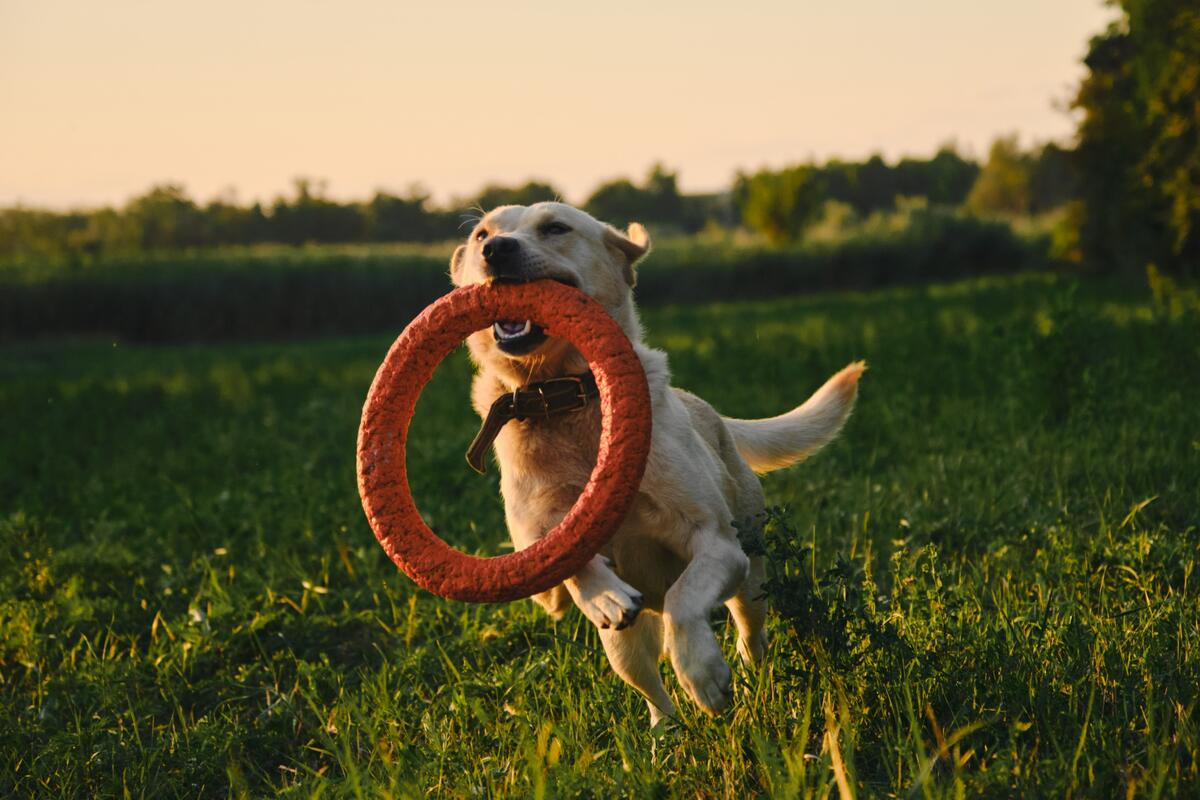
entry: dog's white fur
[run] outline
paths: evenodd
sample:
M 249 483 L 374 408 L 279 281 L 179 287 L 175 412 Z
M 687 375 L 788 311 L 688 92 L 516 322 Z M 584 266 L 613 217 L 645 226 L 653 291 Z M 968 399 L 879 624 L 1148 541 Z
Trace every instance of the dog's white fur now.
M 666 354 L 646 346 L 633 299 L 634 266 L 650 249 L 647 232 L 636 223 L 623 233 L 564 203 L 500 207 L 485 215 L 451 260 L 451 278 L 459 286 L 494 280 L 481 248 L 499 234 L 518 240 L 520 254 L 517 279 L 552 278 L 572 284 L 602 303 L 630 339 L 647 372 L 653 411 L 652 449 L 635 506 L 605 550 L 565 583 L 533 598 L 556 618 L 565 612 L 569 598 L 596 626 L 613 669 L 648 699 L 652 724 L 676 712 L 657 668 L 661 657 L 668 654 L 681 686 L 705 712 L 717 714 L 731 702 L 731 673 L 709 624 L 710 610 L 724 602 L 738 630 L 737 650 L 744 661 L 757 664 L 765 651 L 762 557 L 748 558 L 741 548 L 734 523 L 761 519 L 765 500 L 756 474 L 793 464 L 834 438 L 852 410 L 863 363 L 851 364 L 832 377 L 804 404 L 778 417 L 756 421 L 723 418 L 701 398 L 671 386 Z M 571 508 L 589 477 L 596 460 L 600 423 L 597 403 L 583 410 L 542 421 L 509 422 L 495 441 L 507 522 L 515 547 L 525 548 L 547 533 Z M 528 382 L 587 371 L 588 365 L 568 341 L 551 338 L 523 357 L 502 353 L 490 329 L 470 336 L 469 349 L 478 369 L 471 393 L 474 406 L 483 417 L 497 397 Z

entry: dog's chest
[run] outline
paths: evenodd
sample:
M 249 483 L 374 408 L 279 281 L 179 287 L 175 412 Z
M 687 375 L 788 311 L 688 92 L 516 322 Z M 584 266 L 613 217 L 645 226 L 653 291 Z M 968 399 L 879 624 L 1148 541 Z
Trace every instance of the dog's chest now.
M 597 460 L 600 429 L 600 411 L 595 404 L 586 408 L 543 419 L 510 422 L 504 427 L 495 444 L 501 471 L 506 478 L 514 478 L 523 483 L 527 482 L 582 486 L 587 480 Z

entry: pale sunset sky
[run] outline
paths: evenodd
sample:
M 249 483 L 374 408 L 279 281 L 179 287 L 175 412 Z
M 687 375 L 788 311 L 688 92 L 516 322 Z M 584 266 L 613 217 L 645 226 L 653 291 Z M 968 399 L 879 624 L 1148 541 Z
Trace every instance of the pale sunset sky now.
M 178 181 L 199 201 L 233 186 L 240 200 L 271 200 L 299 174 L 326 179 L 333 197 L 366 199 L 377 187 L 397 191 L 419 181 L 440 201 L 473 193 L 488 182 L 549 181 L 578 203 L 603 179 L 641 176 L 656 159 L 677 170 L 686 191 L 724 189 L 737 171 L 831 157 L 927 155 L 953 138 L 965 152 L 982 157 L 995 135 L 1017 130 L 1025 143 L 1070 138 L 1074 121 L 1061 107 L 1080 77 L 1088 39 L 1116 16 L 1098 0 L 893 0 L 690 2 L 452 2 L 415 4 L 395 0 L 184 2 L 176 0 L 0 0 L 0 203 L 62 208 L 121 203 L 157 182 Z

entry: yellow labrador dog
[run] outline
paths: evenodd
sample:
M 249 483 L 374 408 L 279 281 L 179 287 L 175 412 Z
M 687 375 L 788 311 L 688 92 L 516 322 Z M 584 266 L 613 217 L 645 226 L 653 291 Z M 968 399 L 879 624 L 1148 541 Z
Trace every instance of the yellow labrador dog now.
M 667 355 L 645 345 L 633 297 L 636 264 L 650 249 L 647 231 L 636 223 L 623 233 L 564 203 L 498 207 L 483 217 L 450 261 L 454 285 L 551 279 L 574 286 L 601 303 L 627 334 L 643 364 L 649 383 L 653 417 L 652 448 L 637 500 L 612 542 L 575 576 L 533 599 L 558 618 L 572 601 L 595 624 L 613 669 L 648 700 L 652 725 L 675 712 L 657 665 L 666 653 L 684 690 L 705 712 L 717 714 L 731 702 L 731 673 L 709 624 L 710 610 L 724 602 L 737 625 L 739 654 L 748 664 L 758 663 L 765 651 L 762 559 L 744 554 L 733 523 L 761 518 L 765 500 L 756 474 L 793 464 L 833 439 L 851 412 L 864 364 L 856 362 L 836 374 L 802 405 L 770 420 L 725 419 L 701 398 L 670 385 Z M 597 459 L 600 424 L 599 403 L 592 402 L 570 412 L 505 424 L 494 441 L 508 528 L 516 548 L 528 547 L 559 522 L 582 492 Z M 534 382 L 588 373 L 588 364 L 569 342 L 548 336 L 531 320 L 497 320 L 492 328 L 469 336 L 468 347 L 478 370 L 472 388 L 472 403 L 483 418 L 499 397 Z

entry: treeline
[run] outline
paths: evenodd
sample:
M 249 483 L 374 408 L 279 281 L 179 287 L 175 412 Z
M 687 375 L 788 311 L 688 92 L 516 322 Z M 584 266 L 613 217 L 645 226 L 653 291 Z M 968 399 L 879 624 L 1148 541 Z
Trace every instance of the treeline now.
M 160 184 L 121 207 L 61 213 L 21 208 L 0 211 L 0 259 L 11 261 L 75 260 L 231 245 L 384 242 L 432 242 L 456 239 L 474 214 L 505 204 L 525 204 L 561 198 L 561 193 L 549 183 L 534 180 L 515 187 L 488 185 L 478 195 L 438 207 L 427 192 L 416 186 L 401 194 L 380 191 L 364 202 L 339 202 L 329 197 L 324 182 L 297 178 L 291 193 L 266 204 L 241 205 L 230 197 L 219 197 L 203 204 L 191 199 L 180 185 Z M 796 243 L 827 202 L 842 204 L 861 217 L 895 208 L 897 198 L 923 197 L 934 206 L 960 207 L 991 173 L 993 158 L 983 167 L 947 145 L 929 159 L 907 158 L 890 165 L 877 155 L 863 162 L 840 161 L 739 175 L 730 192 L 695 195 L 680 192 L 677 173 L 655 164 L 640 183 L 623 178 L 600 185 L 585 201 L 582 207 L 601 219 L 620 225 L 636 220 L 652 226 L 659 233 L 695 233 L 708 228 L 748 227 L 777 243 Z M 980 209 L 1020 213 L 1044 205 L 986 191 Z M 1042 155 L 1016 154 L 1030 163 L 1041 163 Z
M 445 207 L 434 205 L 428 192 L 416 186 L 401 194 L 380 191 L 364 202 L 339 202 L 328 196 L 325 182 L 297 178 L 290 195 L 277 197 L 272 203 L 241 205 L 230 197 L 218 197 L 203 205 L 193 200 L 179 184 L 162 184 L 116 208 L 59 212 L 22 208 L 0 209 L 0 258 L 11 260 L 73 259 L 234 245 L 383 242 L 439 242 L 459 237 L 465 224 L 480 211 L 507 204 L 526 204 L 562 198 L 558 189 L 545 182 L 533 180 L 514 187 L 490 185 L 473 197 L 456 199 Z M 690 233 L 712 224 L 731 226 L 735 221 L 726 197 L 719 195 L 681 195 L 676 174 L 656 165 L 640 186 L 623 179 L 600 185 L 584 205 L 599 217 L 612 220 L 637 219 Z
M 396 241 L 432 241 L 452 238 L 462 220 L 458 214 L 433 208 L 426 193 L 417 188 L 400 195 L 380 191 L 367 202 L 341 203 L 327 196 L 325 183 L 298 177 L 291 195 L 277 197 L 273 203 L 242 205 L 230 197 L 218 197 L 203 205 L 194 200 L 177 184 L 159 184 L 121 207 L 61 213 L 17 207 L 0 212 L 0 257 L 21 260 L 83 258 L 234 245 L 373 242 Z M 530 184 L 525 193 L 541 197 L 540 184 Z
M 839 204 L 854 218 L 894 209 L 900 198 L 920 198 L 935 207 L 962 207 L 979 216 L 1016 216 L 1045 213 L 1075 199 L 1077 182 L 1066 150 L 1053 143 L 1022 151 L 1015 135 L 997 139 L 983 165 L 962 157 L 952 146 L 943 147 L 931 160 L 905 159 L 890 167 L 878 155 L 862 163 L 831 161 L 822 166 L 800 164 L 780 170 L 766 170 L 739 175 L 733 189 L 733 201 L 744 224 L 777 244 L 797 243 L 817 220 L 830 212 L 829 203 Z

